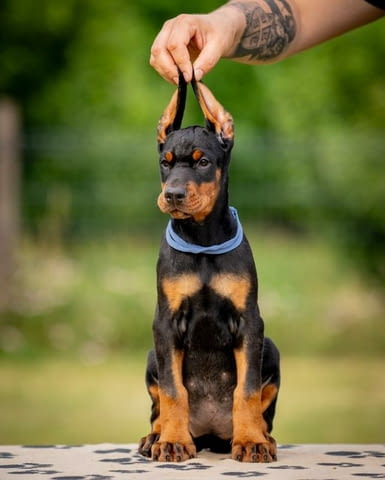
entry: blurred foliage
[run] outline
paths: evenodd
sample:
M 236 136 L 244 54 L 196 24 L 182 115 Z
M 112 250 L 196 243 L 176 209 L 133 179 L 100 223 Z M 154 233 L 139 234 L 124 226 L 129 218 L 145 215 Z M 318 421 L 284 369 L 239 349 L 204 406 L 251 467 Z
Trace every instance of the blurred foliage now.
M 155 265 L 161 233 L 157 227 L 150 234 L 108 239 L 97 238 L 92 241 L 78 242 L 70 247 L 60 248 L 56 239 L 50 244 L 48 234 L 42 244 L 26 241 L 22 249 L 11 312 L 0 316 L 0 358 L 36 359 L 42 354 L 61 355 L 91 363 L 97 363 L 109 358 L 115 353 L 141 353 L 152 348 L 151 327 L 156 301 Z M 385 350 L 385 336 L 381 334 L 385 310 L 380 291 L 369 286 L 338 257 L 333 250 L 315 238 L 287 237 L 278 232 L 270 233 L 245 225 L 257 265 L 260 288 L 259 304 L 265 323 L 265 334 L 274 338 L 284 357 L 288 355 L 337 355 L 380 356 Z
M 122 232 L 145 228 L 164 221 L 156 210 L 155 201 L 158 191 L 155 136 L 156 123 L 173 90 L 148 66 L 149 48 L 163 21 L 181 12 L 204 12 L 219 6 L 221 2 L 200 0 L 188 5 L 175 0 L 145 0 L 141 2 L 89 0 L 41 0 L 38 5 L 31 0 L 3 0 L 0 21 L 0 93 L 13 97 L 21 104 L 24 114 L 24 217 L 27 230 L 66 239 L 98 233 Z M 301 232 L 312 231 L 334 238 L 365 273 L 383 283 L 385 276 L 385 217 L 383 208 L 385 197 L 385 140 L 384 131 L 385 109 L 385 35 L 382 20 L 277 64 L 253 67 L 222 61 L 206 78 L 207 83 L 234 117 L 237 133 L 232 172 L 231 199 L 239 207 L 243 220 L 263 222 Z M 185 124 L 202 121 L 196 106 L 190 105 Z

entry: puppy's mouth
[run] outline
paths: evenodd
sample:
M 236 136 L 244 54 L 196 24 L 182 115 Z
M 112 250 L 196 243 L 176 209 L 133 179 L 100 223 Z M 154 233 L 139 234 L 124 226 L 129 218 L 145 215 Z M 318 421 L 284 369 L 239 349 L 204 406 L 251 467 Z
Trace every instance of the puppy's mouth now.
M 172 209 L 174 210 L 169 210 L 167 213 L 173 218 L 181 220 L 184 219 L 191 218 L 191 214 L 185 212 L 179 209 Z
M 186 219 L 192 217 L 192 213 L 190 213 L 191 206 L 187 204 L 190 203 L 186 199 L 170 198 L 167 199 L 163 191 L 162 191 L 158 198 L 158 206 L 163 213 L 169 214 L 172 218 L 177 219 Z

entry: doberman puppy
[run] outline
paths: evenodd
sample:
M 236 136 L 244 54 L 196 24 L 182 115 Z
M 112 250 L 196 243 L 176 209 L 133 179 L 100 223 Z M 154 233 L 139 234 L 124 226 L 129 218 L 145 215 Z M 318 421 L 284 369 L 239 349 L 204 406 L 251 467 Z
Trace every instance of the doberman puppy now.
M 280 380 L 279 353 L 272 341 L 264 336 L 264 326 L 257 303 L 257 274 L 251 251 L 234 208 L 228 206 L 228 170 L 233 140 L 233 123 L 231 115 L 224 110 L 204 84 L 192 81 L 194 91 L 206 120 L 206 128 L 196 126 L 181 128 L 187 87 L 181 75 L 180 83 L 158 124 L 158 141 L 162 190 L 158 198 L 158 205 L 161 211 L 171 216 L 161 245 L 157 268 L 157 283 L 158 299 L 153 329 L 155 349 L 149 355 L 145 382 L 152 400 L 151 433 L 140 441 L 139 453 L 158 461 L 182 461 L 196 456 L 197 449 L 207 448 L 217 452 L 231 452 L 233 459 L 246 462 L 270 462 L 276 459 L 276 444 L 271 433 Z

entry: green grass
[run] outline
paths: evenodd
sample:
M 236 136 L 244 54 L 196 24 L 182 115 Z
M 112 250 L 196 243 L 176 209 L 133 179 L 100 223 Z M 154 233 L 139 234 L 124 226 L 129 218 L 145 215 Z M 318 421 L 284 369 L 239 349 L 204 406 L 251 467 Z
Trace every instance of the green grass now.
M 145 360 L 144 355 L 137 358 L 115 357 L 98 364 L 91 365 L 73 360 L 53 358 L 33 362 L 29 364 L 4 362 L 0 366 L 0 444 L 71 444 L 111 442 L 125 443 L 138 441 L 149 429 L 150 402 L 144 387 L 143 374 Z M 376 443 L 384 441 L 383 422 L 385 415 L 385 380 L 382 360 L 373 358 L 310 358 L 284 357 L 282 363 L 282 385 L 274 432 L 279 443 L 326 442 Z

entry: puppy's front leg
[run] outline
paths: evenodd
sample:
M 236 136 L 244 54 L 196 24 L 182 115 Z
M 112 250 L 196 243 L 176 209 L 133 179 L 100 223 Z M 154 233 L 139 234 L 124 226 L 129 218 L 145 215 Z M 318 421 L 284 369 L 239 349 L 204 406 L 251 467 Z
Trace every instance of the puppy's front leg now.
M 242 346 L 234 350 L 237 372 L 237 385 L 234 391 L 233 406 L 233 426 L 232 459 L 245 462 L 272 462 L 276 457 L 275 441 L 267 434 L 267 425 L 263 417 L 263 394 L 261 382 L 261 362 L 262 360 L 261 341 L 255 341 L 248 336 L 244 341 Z
M 166 461 L 183 461 L 196 456 L 196 449 L 189 430 L 189 413 L 188 394 L 182 380 L 183 352 L 172 347 L 168 349 L 162 338 L 156 342 L 159 347 L 157 350 L 157 354 L 159 373 L 159 401 L 160 411 L 159 415 L 160 437 L 154 444 L 151 451 L 153 460 Z

